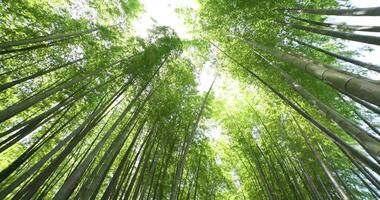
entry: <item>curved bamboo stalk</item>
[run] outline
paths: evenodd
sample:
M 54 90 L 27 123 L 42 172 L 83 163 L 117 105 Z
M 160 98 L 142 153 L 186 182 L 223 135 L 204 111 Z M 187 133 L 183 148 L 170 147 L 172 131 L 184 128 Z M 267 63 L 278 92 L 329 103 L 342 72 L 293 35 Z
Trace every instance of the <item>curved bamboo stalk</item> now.
M 79 183 L 78 182 L 83 175 L 86 169 L 88 168 L 92 161 L 108 139 L 112 134 L 117 127 L 123 120 L 144 91 L 145 91 L 153 79 L 158 73 L 166 61 L 166 58 L 156 70 L 154 74 L 150 78 L 137 93 L 115 122 L 111 127 L 105 134 L 102 139 L 91 152 L 84 161 L 68 178 L 53 199 L 59 200 L 57 199 L 63 199 L 68 198 L 71 193 Z M 134 121 L 130 121 L 125 128 L 125 129 L 129 128 Z M 83 189 L 82 195 L 83 194 L 89 193 L 87 190 Z M 150 93 L 148 97 L 144 101 L 144 102 L 148 101 L 152 93 Z M 120 133 L 120 137 L 124 134 Z M 137 117 L 137 115 L 134 116 Z
M 290 27 L 309 32 L 315 33 L 317 34 L 329 36 L 337 38 L 359 42 L 376 45 L 380 45 L 380 37 L 365 35 L 356 34 L 354 33 L 342 32 L 331 30 L 318 29 L 316 28 L 303 26 L 301 25 L 289 23 L 283 23 Z
M 313 49 L 323 53 L 327 55 L 331 56 L 344 61 L 357 65 L 370 70 L 380 73 L 380 66 L 369 63 L 368 63 L 350 58 L 343 56 L 340 55 L 329 51 L 306 43 L 301 41 L 294 38 L 288 37 L 289 39 L 294 41 L 302 45 Z
M 32 45 L 30 46 L 18 48 L 13 48 L 2 50 L 0 50 L 0 55 L 13 53 L 18 52 L 30 51 L 47 47 L 55 46 L 63 42 L 67 41 L 72 38 L 64 38 L 64 39 L 52 41 L 46 42 L 39 44 Z
M 369 7 L 367 8 L 363 8 L 343 9 L 317 9 L 297 8 L 285 9 L 283 10 L 290 11 L 298 11 L 304 13 L 314 14 L 327 15 L 346 16 L 380 16 L 380 7 Z
M 369 121 L 358 111 L 356 107 L 354 107 L 350 110 L 354 110 L 353 111 L 367 126 L 375 133 L 379 136 L 380 136 L 380 131 Z M 350 104 L 346 101 L 348 100 L 345 100 L 341 94 L 339 94 L 339 98 L 347 105 L 350 106 Z
M 75 77 L 65 81 L 62 83 L 44 92 L 37 94 L 34 96 L 25 100 L 15 104 L 1 111 L 0 112 L 0 123 L 18 114 L 36 104 L 56 93 L 67 88 L 69 88 L 78 83 L 89 79 L 95 75 L 101 73 L 100 71 L 105 69 L 101 67 L 97 67 L 94 71 L 76 76 Z M 122 61 L 120 60 L 109 65 L 109 67 L 119 64 Z
M 353 25 L 349 25 L 342 23 L 332 23 L 320 22 L 302 18 L 293 16 L 291 15 L 285 15 L 293 19 L 295 19 L 299 21 L 305 22 L 309 24 L 327 27 L 331 28 L 335 28 L 348 30 L 353 31 L 358 31 L 375 32 L 380 32 L 380 26 L 369 26 Z
M 16 85 L 32 79 L 55 71 L 68 66 L 73 65 L 85 59 L 86 58 L 81 58 L 73 61 L 68 62 L 46 70 L 37 72 L 29 76 L 14 80 L 0 85 L 0 92 Z
M 289 63 L 326 82 L 333 87 L 351 94 L 352 95 L 367 101 L 376 105 L 380 106 L 380 86 L 365 79 L 353 76 L 342 72 L 322 63 L 299 56 L 297 57 L 280 51 L 272 48 L 269 48 L 254 41 L 248 41 L 255 47 L 280 59 Z
M 343 151 L 359 160 L 376 173 L 380 175 L 380 166 L 376 163 L 371 160 L 355 149 L 353 148 L 340 138 L 332 131 L 313 118 L 311 115 L 288 98 L 271 86 L 269 83 L 262 79 L 256 74 L 250 70 L 217 46 L 213 44 L 216 48 L 251 75 L 255 78 L 281 99 L 288 105 L 298 112 L 299 114 L 324 133 Z
M 46 143 L 49 141 L 70 123 L 79 115 L 79 112 L 68 119 L 66 122 L 45 138 L 41 137 L 31 146 L 21 155 L 3 170 L 0 173 L 0 182 L 4 181 L 6 179 L 13 173 L 27 160 L 36 152 Z M 47 133 L 51 131 L 49 130 L 52 130 L 56 124 L 55 122 L 46 132 Z M 62 114 L 60 118 L 56 121 L 58 123 L 60 120 L 65 114 L 70 109 L 67 109 L 64 114 Z
M 48 160 L 60 150 L 74 137 L 90 122 L 95 118 L 97 113 L 99 112 L 99 108 L 103 102 L 103 97 L 102 99 L 98 104 L 92 113 L 89 115 L 87 117 L 80 125 L 67 136 L 59 141 L 53 148 L 36 163 L 29 169 L 21 175 L 16 179 L 12 181 L 9 185 L 0 191 L 0 199 L 5 199 L 5 197 L 18 187 L 26 180 L 31 176 L 37 172 L 43 165 L 45 165 Z
M 43 183 L 45 183 L 48 177 L 56 170 L 57 170 L 57 166 L 61 164 L 64 160 L 70 153 L 80 142 L 104 117 L 108 110 L 112 105 L 123 93 L 122 91 L 118 91 L 109 98 L 107 98 L 102 107 L 101 106 L 92 113 L 92 117 L 87 121 L 84 122 L 82 126 L 75 130 L 73 133 L 75 133 L 72 139 L 68 143 L 58 156 L 51 161 L 49 165 L 45 168 L 30 182 L 23 188 L 16 193 L 14 197 L 16 199 L 31 199 L 36 193 Z
M 66 37 L 78 36 L 90 33 L 98 30 L 98 28 L 92 28 L 94 29 L 82 30 L 68 33 L 60 34 L 54 34 L 45 36 L 41 36 L 33 38 L 25 39 L 14 41 L 0 43 L 0 49 L 6 49 L 12 47 L 29 44 L 32 44 L 40 42 L 49 41 L 55 41 L 53 40 L 68 38 Z
M 279 67 L 273 64 L 258 52 L 254 51 L 255 53 L 271 66 L 279 71 L 282 76 L 286 81 L 292 88 L 312 105 L 325 114 L 328 118 L 336 123 L 346 132 L 358 142 L 376 161 L 380 162 L 380 145 L 379 141 L 375 138 L 371 137 L 371 135 L 364 130 L 347 119 L 335 110 L 325 104 L 305 89 L 292 78 L 287 72 L 283 70 Z
M 345 95 L 357 103 L 363 106 L 374 113 L 378 114 L 379 116 L 380 114 L 380 108 L 367 102 L 356 97 L 347 93 L 348 92 L 340 91 L 339 92 Z
M 179 187 L 179 183 L 181 179 L 184 168 L 187 155 L 191 145 L 193 139 L 196 133 L 196 130 L 198 126 L 200 120 L 206 106 L 206 103 L 210 94 L 216 79 L 216 77 L 215 77 L 204 98 L 197 116 L 195 123 L 194 123 L 190 133 L 187 136 L 185 145 L 181 155 L 180 160 L 177 166 L 175 174 L 175 179 L 171 189 L 170 200 L 176 200 L 178 195 Z
M 347 196 L 343 186 L 340 185 L 338 180 L 334 177 L 333 173 L 330 168 L 326 165 L 321 156 L 313 146 L 306 135 L 303 130 L 294 116 L 292 116 L 294 121 L 295 121 L 300 133 L 302 133 L 301 134 L 307 145 L 310 149 L 314 155 L 324 172 L 327 176 L 332 184 L 333 184 L 334 188 L 338 193 L 341 198 L 346 200 L 350 199 L 348 194 Z

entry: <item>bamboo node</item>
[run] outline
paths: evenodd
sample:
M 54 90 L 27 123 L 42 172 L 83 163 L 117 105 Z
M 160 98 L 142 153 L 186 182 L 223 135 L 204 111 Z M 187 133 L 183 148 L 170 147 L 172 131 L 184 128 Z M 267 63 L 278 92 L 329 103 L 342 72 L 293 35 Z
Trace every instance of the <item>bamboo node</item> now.
M 321 79 L 324 80 L 325 80 L 324 77 L 325 73 L 329 70 L 331 69 L 328 68 L 324 70 L 321 75 Z
M 351 80 L 355 78 L 356 77 L 350 77 L 346 82 L 344 85 L 344 91 L 347 91 L 347 86 Z

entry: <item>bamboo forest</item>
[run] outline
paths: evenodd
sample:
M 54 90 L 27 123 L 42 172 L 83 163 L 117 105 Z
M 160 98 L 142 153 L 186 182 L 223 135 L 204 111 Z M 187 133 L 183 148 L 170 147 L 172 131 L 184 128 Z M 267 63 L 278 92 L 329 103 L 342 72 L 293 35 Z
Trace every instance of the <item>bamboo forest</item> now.
M 308 200 L 380 200 L 380 1 L 376 0 L 0 0 L 0 200 L 63 199 L 88 199 L 111 200 L 121 199 L 164 200 Z

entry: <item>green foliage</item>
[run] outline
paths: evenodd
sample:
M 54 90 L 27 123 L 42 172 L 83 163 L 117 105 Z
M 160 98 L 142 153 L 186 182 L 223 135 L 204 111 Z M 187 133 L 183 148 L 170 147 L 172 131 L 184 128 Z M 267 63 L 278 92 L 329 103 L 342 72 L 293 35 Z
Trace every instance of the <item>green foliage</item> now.
M 356 51 L 348 51 L 341 41 L 288 27 L 281 22 L 308 25 L 288 17 L 292 15 L 315 21 L 326 21 L 324 16 L 290 12 L 287 8 L 338 8 L 338 2 L 333 0 L 303 1 L 287 0 L 283 1 L 271 0 L 267 1 L 215 0 L 199 1 L 200 10 L 179 9 L 193 31 L 193 39 L 182 40 L 172 28 L 164 26 L 152 27 L 147 38 L 140 38 L 133 33 L 132 21 L 138 17 L 143 8 L 138 0 L 97 0 L 76 2 L 61 0 L 48 1 L 26 0 L 22 1 L 0 1 L 0 45 L 6 46 L 0 52 L 0 199 L 65 199 L 69 198 L 94 199 L 169 199 L 176 195 L 180 199 L 341 199 L 340 195 L 331 179 L 326 175 L 325 165 L 352 199 L 376 199 L 376 172 L 368 172 L 364 162 L 351 155 L 308 120 L 293 109 L 272 91 L 279 92 L 347 144 L 369 157 L 356 138 L 345 131 L 286 83 L 279 70 L 257 55 L 257 51 L 273 64 L 278 66 L 315 97 L 348 120 L 363 127 L 363 123 L 357 113 L 363 113 L 363 109 L 354 103 L 342 101 L 339 91 L 268 52 L 260 51 L 245 41 L 256 41 L 268 47 L 299 56 L 303 56 L 344 69 L 336 59 L 291 41 L 290 37 L 351 57 L 357 55 Z M 216 71 L 217 77 L 210 94 L 198 91 L 200 73 L 209 67 Z M 246 71 L 251 71 L 264 81 L 256 79 Z M 376 128 L 376 120 L 371 120 Z

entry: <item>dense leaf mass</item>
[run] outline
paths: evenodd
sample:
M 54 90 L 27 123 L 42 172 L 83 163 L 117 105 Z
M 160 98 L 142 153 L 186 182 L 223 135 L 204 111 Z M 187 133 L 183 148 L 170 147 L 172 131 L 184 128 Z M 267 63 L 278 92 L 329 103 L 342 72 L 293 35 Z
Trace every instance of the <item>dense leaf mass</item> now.
M 380 99 L 379 64 L 360 59 L 358 54 L 370 52 L 348 48 L 349 41 L 358 42 L 363 48 L 380 46 L 379 27 L 331 22 L 330 16 L 380 17 L 380 7 L 368 8 L 354 8 L 346 2 L 335 0 L 275 0 L 257 1 L 235 0 L 199 0 L 197 9 L 185 7 L 176 10 L 191 30 L 191 39 L 185 39 L 170 27 L 154 25 L 146 38 L 137 35 L 132 22 L 142 15 L 143 5 L 137 0 L 82 0 L 72 1 L 62 0 L 46 1 L 30 0 L 18 1 L 0 0 L 0 199 L 171 199 L 299 199 L 380 199 Z M 201 77 L 205 72 L 210 80 L 205 89 Z

